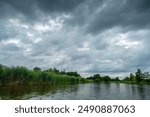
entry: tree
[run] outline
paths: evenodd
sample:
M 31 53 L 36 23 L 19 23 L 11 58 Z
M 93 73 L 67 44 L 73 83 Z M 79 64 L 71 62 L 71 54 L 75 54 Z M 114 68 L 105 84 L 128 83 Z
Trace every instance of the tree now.
M 99 74 L 95 74 L 93 77 L 93 80 L 96 82 L 100 82 L 101 80 L 101 76 Z
M 59 73 L 63 74 L 66 74 L 65 68 L 64 70 Z
M 93 77 L 94 79 L 98 79 L 101 78 L 99 74 L 95 74 Z
M 117 81 L 120 81 L 119 77 L 117 77 L 113 80 Z
M 58 73 L 59 73 L 59 70 L 55 68 L 53 68 L 53 72 Z
M 142 79 L 143 76 L 142 71 L 139 69 L 138 68 L 136 74 L 135 72 L 136 76 L 135 75 L 136 79 L 137 83 L 138 82 L 142 81 L 143 77 Z
M 37 67 L 33 68 L 33 71 L 41 71 L 41 68 Z
M 80 77 L 80 76 L 81 75 L 76 72 L 67 72 L 67 75 L 71 76 Z
M 104 76 L 103 79 L 105 82 L 111 81 L 111 78 L 108 76 Z
M 136 80 L 135 76 L 131 73 L 130 74 L 130 79 L 132 82 L 136 81 Z
M 4 69 L 3 65 L 0 64 L 0 83 L 1 85 L 1 81 L 3 78 Z
M 129 77 L 125 77 L 124 79 L 125 81 L 129 81 L 131 79 Z

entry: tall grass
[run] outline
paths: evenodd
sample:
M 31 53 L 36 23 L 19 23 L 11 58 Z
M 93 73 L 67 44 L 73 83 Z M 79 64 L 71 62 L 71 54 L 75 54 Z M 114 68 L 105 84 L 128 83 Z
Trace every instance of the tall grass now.
M 0 66 L 0 85 L 5 85 L 22 84 L 50 84 L 54 85 L 59 84 L 74 84 L 84 82 L 86 82 L 86 79 L 82 78 L 78 75 L 79 76 L 75 76 L 67 75 L 67 73 L 56 72 L 47 70 L 43 71 L 39 70 L 30 70 L 25 67 L 20 66 L 14 67 L 8 67 L 1 65 Z

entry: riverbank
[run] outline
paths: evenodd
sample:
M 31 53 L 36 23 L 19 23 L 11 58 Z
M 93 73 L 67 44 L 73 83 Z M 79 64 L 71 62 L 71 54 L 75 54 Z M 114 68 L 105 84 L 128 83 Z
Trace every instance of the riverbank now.
M 43 71 L 37 68 L 32 70 L 30 70 L 26 68 L 21 66 L 14 67 L 10 67 L 2 66 L 1 64 L 0 69 L 0 85 L 15 85 L 20 84 L 18 85 L 36 84 L 34 85 L 43 84 L 51 85 L 68 84 L 75 84 L 87 82 L 86 79 L 82 78 L 80 75 L 75 72 L 61 72 L 54 68 L 54 69 L 43 70 Z
M 55 68 L 51 69 L 52 68 L 45 70 L 41 70 L 40 68 L 36 67 L 32 70 L 30 70 L 25 67 L 20 66 L 14 67 L 9 67 L 1 65 L 0 66 L 0 86 L 17 85 L 26 85 L 30 84 L 35 85 L 59 85 L 70 84 L 89 83 L 93 83 L 98 82 L 96 83 L 102 82 L 106 83 L 111 82 L 121 83 L 132 84 L 150 84 L 150 79 L 145 79 L 145 77 L 143 73 L 142 73 L 140 69 L 138 69 L 134 76 L 131 72 L 130 77 L 125 77 L 125 78 L 121 80 L 117 77 L 116 78 L 112 78 L 109 76 L 100 76 L 100 74 L 96 74 L 87 78 L 84 78 L 80 76 L 81 75 L 76 72 L 71 72 L 73 71 L 68 72 L 64 71 L 59 71 L 59 70 Z

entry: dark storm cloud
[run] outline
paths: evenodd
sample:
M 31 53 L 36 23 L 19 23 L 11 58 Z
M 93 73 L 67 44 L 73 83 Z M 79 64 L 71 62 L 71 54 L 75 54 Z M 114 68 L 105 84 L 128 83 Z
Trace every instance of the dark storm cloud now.
M 72 23 L 69 25 L 77 25 L 85 27 L 83 29 L 88 31 L 89 32 L 97 33 L 98 32 L 115 27 L 123 27 L 127 30 L 133 29 L 137 29 L 149 27 L 149 23 L 150 17 L 149 13 L 150 11 L 150 1 L 148 0 L 115 0 L 117 1 L 109 0 L 57 0 L 1 0 L 0 3 L 0 9 L 1 17 L 14 17 L 19 14 L 20 14 L 31 20 L 35 20 L 39 19 L 40 15 L 44 13 L 45 15 L 48 14 L 53 15 L 51 14 L 62 13 L 69 13 L 72 17 L 69 22 Z M 20 17 L 22 16 L 18 16 L 16 17 Z M 40 12 L 41 14 L 38 13 Z
M 150 9 L 150 1 L 148 0 L 131 0 L 133 1 L 129 0 L 127 2 L 131 9 L 134 9 L 140 12 L 145 12 L 143 11 L 148 12 L 146 11 Z
M 2 18 L 9 17 L 7 18 L 11 17 L 15 17 L 19 14 L 29 17 L 33 15 L 34 15 L 34 11 L 35 9 L 33 0 L 1 0 L 0 3 L 0 11 L 1 15 L 0 17 L 4 17 Z
M 124 31 L 135 30 L 149 28 L 150 26 L 150 21 L 149 23 L 150 17 L 150 1 L 148 0 L 114 0 L 116 1 L 110 0 L 104 0 L 106 1 L 97 0 L 89 1 L 91 0 L 86 0 L 86 2 L 78 7 L 78 9 L 75 9 L 72 14 L 72 18 L 68 21 L 70 22 L 69 25 L 74 25 L 72 26 L 80 25 L 78 26 L 83 28 L 82 29 L 87 31 L 88 33 L 92 33 L 97 34 L 108 29 L 115 28 L 113 27 L 118 27 L 122 29 Z
M 14 17 L 20 14 L 28 18 L 35 18 L 34 21 L 36 18 L 34 17 L 38 17 L 40 15 L 39 12 L 46 14 L 49 13 L 53 13 L 53 14 L 57 13 L 70 12 L 74 9 L 80 4 L 85 1 L 83 0 L 1 0 L 0 3 L 0 11 L 1 15 L 0 17 Z
M 36 0 L 37 4 L 37 5 L 39 8 L 40 9 L 43 11 L 48 12 L 70 12 L 74 9 L 81 3 L 85 1 L 86 0 Z
M 90 32 L 94 32 L 92 33 L 98 32 L 115 27 L 120 27 L 126 29 L 126 31 L 134 29 L 137 30 L 137 29 L 148 28 L 150 25 L 150 5 L 150 1 L 148 0 L 116 0 L 115 2 L 110 0 L 106 0 L 104 4 L 106 6 L 100 10 L 100 11 L 93 15 L 94 18 L 89 21 L 89 25 L 87 26 L 87 30 Z

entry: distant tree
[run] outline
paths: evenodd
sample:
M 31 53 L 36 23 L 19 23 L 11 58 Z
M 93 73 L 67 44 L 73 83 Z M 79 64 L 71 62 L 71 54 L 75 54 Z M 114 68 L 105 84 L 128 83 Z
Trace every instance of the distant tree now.
M 128 77 L 126 77 L 122 80 L 129 81 L 131 79 Z
M 59 73 L 59 70 L 55 68 L 52 70 L 56 73 Z
M 100 79 L 102 77 L 98 74 L 96 74 L 92 77 L 95 79 Z
M 89 79 L 92 80 L 93 78 L 93 76 L 90 76 L 85 79 Z
M 117 77 L 113 80 L 117 81 L 120 81 L 119 77 Z
M 67 75 L 72 76 L 73 76 L 73 72 L 67 72 Z
M 145 80 L 150 78 L 150 76 L 149 72 L 144 72 L 142 76 L 143 80 L 144 78 Z
M 76 72 L 67 72 L 66 74 L 70 76 L 81 77 L 79 76 L 81 75 Z
M 3 77 L 3 74 L 4 70 L 3 66 L 0 64 L 0 84 Z
M 102 80 L 101 76 L 99 74 L 95 74 L 93 77 L 93 80 L 97 82 L 101 82 Z
M 64 70 L 59 73 L 63 74 L 66 74 L 66 71 Z
M 139 69 L 138 68 L 136 74 L 135 72 L 136 76 L 135 75 L 137 82 L 138 82 L 142 81 L 143 77 L 142 79 L 143 76 L 142 71 Z
M 73 72 L 74 76 L 76 77 L 80 77 L 80 74 L 76 73 L 78 72 Z
M 50 68 L 47 70 L 45 71 L 52 72 L 53 70 L 54 69 Z
M 41 68 L 37 67 L 33 68 L 33 71 L 41 71 Z
M 135 76 L 131 73 L 130 74 L 130 79 L 132 82 L 136 81 L 136 80 Z
M 105 82 L 111 81 L 111 78 L 108 76 L 104 76 L 103 79 Z

